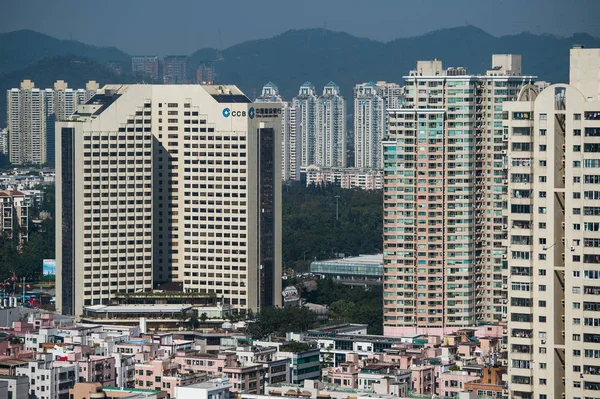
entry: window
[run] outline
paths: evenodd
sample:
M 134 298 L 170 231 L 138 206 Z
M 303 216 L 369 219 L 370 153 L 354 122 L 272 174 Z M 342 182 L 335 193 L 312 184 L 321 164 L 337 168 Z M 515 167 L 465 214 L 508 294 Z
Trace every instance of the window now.
M 544 269 L 540 269 L 539 271 L 539 275 L 541 276 L 545 276 L 546 274 L 546 270 Z
M 547 364 L 545 363 L 540 363 L 540 369 L 545 369 L 547 368 Z
M 544 300 L 539 300 L 538 303 L 539 307 L 546 307 L 546 301 Z
M 547 177 L 545 176 L 539 176 L 539 182 L 545 182 L 547 181 Z
M 540 378 L 539 380 L 539 384 L 542 385 L 547 385 L 547 379 L 543 378 Z
M 545 129 L 540 129 L 539 132 L 540 136 L 546 136 L 547 132 L 547 130 Z
M 541 152 L 545 152 L 547 150 L 547 146 L 545 145 L 539 145 L 539 151 Z
M 578 357 L 581 355 L 581 351 L 579 350 L 573 350 L 573 356 Z
M 547 212 L 547 208 L 545 207 L 539 207 L 538 209 L 538 213 L 541 214 L 546 214 Z
M 539 291 L 541 292 L 545 292 L 546 290 L 546 285 L 541 285 L 540 283 L 539 287 Z
M 573 151 L 576 152 L 580 152 L 581 150 L 581 145 L 574 145 L 573 147 Z M 587 150 L 586 152 L 588 152 Z
M 580 309 L 581 305 L 582 304 L 578 302 L 574 302 L 572 303 L 573 309 Z
M 547 161 L 545 160 L 539 160 L 539 166 L 543 167 L 547 166 Z
M 573 115 L 573 119 L 576 120 L 581 120 L 581 115 L 580 113 L 576 113 L 574 114 Z
M 545 323 L 546 321 L 546 316 L 539 316 L 539 322 L 541 323 Z

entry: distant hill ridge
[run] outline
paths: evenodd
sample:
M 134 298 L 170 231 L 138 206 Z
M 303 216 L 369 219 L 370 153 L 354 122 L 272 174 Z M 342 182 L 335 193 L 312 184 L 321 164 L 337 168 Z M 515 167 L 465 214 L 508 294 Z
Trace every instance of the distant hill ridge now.
M 569 50 L 575 44 L 600 48 L 600 39 L 586 34 L 576 34 L 570 37 L 560 37 L 527 33 L 499 37 L 495 37 L 473 25 L 434 31 L 420 36 L 395 39 L 386 43 L 323 29 L 290 30 L 271 38 L 247 41 L 222 50 L 223 61 L 216 61 L 217 82 L 237 85 L 250 97 L 258 96 L 263 83 L 270 81 L 276 82 L 283 97 L 290 101 L 304 81 L 311 81 L 319 91 L 331 80 L 339 85 L 343 95 L 350 99 L 353 85 L 365 81 L 385 80 L 401 83 L 403 76 L 413 69 L 417 60 L 441 59 L 445 67 L 464 66 L 472 73 L 482 73 L 491 66 L 491 54 L 496 53 L 515 53 L 523 55 L 523 73 L 537 75 L 539 79 L 554 82 L 568 82 Z M 31 78 L 39 88 L 58 79 L 65 79 L 71 87 L 78 87 L 80 78 L 92 78 L 102 84 L 113 82 L 121 83 L 135 81 L 131 76 L 116 76 L 104 67 L 105 61 L 121 61 L 126 74 L 131 70 L 130 55 L 116 48 L 93 46 L 70 40 L 60 40 L 28 29 L 0 34 L 0 90 L 18 86 L 22 79 Z M 216 59 L 217 49 L 203 48 L 190 55 L 189 64 L 192 71 L 203 61 Z M 100 74 L 95 76 L 78 67 L 74 60 L 81 57 L 86 58 L 88 71 Z M 6 116 L 3 106 L 0 110 L 0 126 L 4 125 Z M 5 100 L 3 93 L 0 97 L 0 107 Z

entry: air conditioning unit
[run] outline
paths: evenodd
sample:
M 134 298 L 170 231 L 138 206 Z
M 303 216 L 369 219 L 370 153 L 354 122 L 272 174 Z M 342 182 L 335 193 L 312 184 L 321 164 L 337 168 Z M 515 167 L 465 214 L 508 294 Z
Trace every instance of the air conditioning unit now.
M 503 230 L 508 230 L 508 225 L 504 224 L 506 225 L 503 225 Z
M 546 251 L 547 250 L 547 246 L 545 244 L 542 248 L 542 250 Z
M 570 249 L 573 253 L 575 251 L 575 247 L 573 246 L 571 246 Z
M 546 340 L 544 339 L 542 339 L 541 342 L 541 344 L 546 344 Z

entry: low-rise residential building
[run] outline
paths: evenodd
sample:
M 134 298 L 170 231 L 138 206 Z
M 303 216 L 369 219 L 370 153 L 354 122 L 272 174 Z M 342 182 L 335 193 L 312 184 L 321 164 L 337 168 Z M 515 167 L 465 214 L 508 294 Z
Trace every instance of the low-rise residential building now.
M 2 235 L 2 239 L 12 240 L 20 246 L 28 241 L 29 211 L 29 207 L 26 200 L 26 195 L 22 192 L 14 190 L 2 190 L 0 193 L 0 232 Z
M 383 189 L 383 170 L 377 169 L 344 168 L 322 167 L 312 165 L 300 168 L 301 181 L 305 181 L 306 185 L 323 186 L 332 185 L 347 189 L 360 188 L 367 190 L 379 190 Z
M 43 353 L 37 353 L 35 359 L 29 361 L 24 365 L 17 368 L 15 374 L 25 376 L 29 379 L 29 394 L 39 399 L 59 399 L 66 398 L 70 390 L 77 381 L 77 374 L 78 370 L 76 365 L 68 365 L 54 366 L 51 354 Z
M 29 382 L 26 376 L 10 376 L 0 375 L 0 382 L 6 382 L 6 388 L 7 398 L 12 399 L 29 399 Z
M 214 380 L 211 380 L 200 383 L 190 385 L 183 387 L 177 387 L 175 391 L 177 399 L 229 399 L 230 395 L 230 390 L 233 386 L 232 384 L 222 379 L 218 379 Z

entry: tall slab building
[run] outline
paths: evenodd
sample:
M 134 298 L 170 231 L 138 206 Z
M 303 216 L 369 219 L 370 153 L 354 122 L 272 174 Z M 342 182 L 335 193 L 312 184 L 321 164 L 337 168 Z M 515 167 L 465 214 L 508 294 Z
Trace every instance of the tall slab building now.
M 403 103 L 403 88 L 397 84 L 382 81 L 357 84 L 354 89 L 354 145 L 355 167 L 360 168 L 381 169 L 383 165 L 382 150 L 382 140 L 385 136 L 387 125 L 387 109 L 399 109 Z
M 537 95 L 534 88 L 526 88 L 516 101 L 504 104 L 506 134 L 508 138 L 509 203 L 506 210 L 508 235 L 506 242 L 508 263 L 508 395 L 512 398 L 596 398 L 600 389 L 600 97 L 600 49 L 571 49 L 570 85 L 558 84 L 547 87 Z
M 516 100 L 520 88 L 533 81 L 535 77 L 521 75 L 519 55 L 494 55 L 492 68 L 484 75 L 469 75 L 464 67 L 443 69 L 440 60 L 418 62 L 415 70 L 405 77 L 405 108 L 389 110 L 388 137 L 383 143 L 384 177 L 384 333 L 388 335 L 415 333 L 442 334 L 483 322 L 500 322 L 506 317 L 506 279 L 502 272 L 506 264 L 504 242 L 505 236 L 503 210 L 506 200 L 505 144 L 502 123 L 502 103 Z
M 24 79 L 20 87 L 7 90 L 7 117 L 10 146 L 10 161 L 14 164 L 37 164 L 54 163 L 55 135 L 54 125 L 57 120 L 63 120 L 74 112 L 78 104 L 82 104 L 91 98 L 98 88 L 98 84 L 94 81 L 87 82 L 85 89 L 70 89 L 65 81 L 60 80 L 55 83 L 53 89 L 42 89 L 36 88 L 34 82 Z
M 301 146 L 300 166 L 307 166 L 315 164 L 316 160 L 315 156 L 317 135 L 316 109 L 317 97 L 314 86 L 311 82 L 306 82 L 300 87 L 298 95 L 294 98 L 292 103 L 293 107 L 297 108 L 299 112 L 297 119 L 299 123 Z
M 299 108 L 293 104 L 285 101 L 279 93 L 278 88 L 274 83 L 268 82 L 263 88 L 261 94 L 255 101 L 262 103 L 277 103 L 281 104 L 281 147 L 282 169 L 282 181 L 296 181 L 300 180 L 300 170 L 301 140 L 299 136 L 300 126 L 297 119 L 299 114 Z
M 158 283 L 179 282 L 187 292 L 213 293 L 225 303 L 243 311 L 281 303 L 281 210 L 280 107 L 272 104 L 254 104 L 234 86 L 166 85 L 108 85 L 103 89 L 66 122 L 57 123 L 56 213 L 57 223 L 57 308 L 62 314 L 80 315 L 84 306 L 106 304 L 117 293 L 149 291 Z
M 330 82 L 323 88 L 323 94 L 318 98 L 315 109 L 316 128 L 315 153 L 314 157 L 316 166 L 330 167 L 346 167 L 346 103 L 344 98 L 340 93 L 339 87 L 334 82 Z

